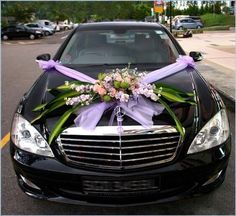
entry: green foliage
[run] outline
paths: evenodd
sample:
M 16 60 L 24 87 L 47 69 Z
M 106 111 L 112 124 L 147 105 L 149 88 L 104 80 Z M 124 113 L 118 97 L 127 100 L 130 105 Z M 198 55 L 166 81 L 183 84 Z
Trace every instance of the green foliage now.
M 36 9 L 32 3 L 33 2 L 17 2 L 11 1 L 13 2 L 2 2 L 2 16 L 9 17 L 15 17 L 18 22 L 26 22 L 30 21 L 30 19 L 35 11 L 36 11 Z
M 216 26 L 235 26 L 235 16 L 230 15 L 214 14 L 206 14 L 202 16 L 201 15 L 201 20 L 202 20 L 205 27 Z
M 15 17 L 17 22 L 27 22 L 35 15 L 36 19 L 48 19 L 52 21 L 62 21 L 67 19 L 76 22 L 84 22 L 88 20 L 99 21 L 105 20 L 128 19 L 132 19 L 143 20 L 146 16 L 150 15 L 150 10 L 154 3 L 150 2 L 124 1 L 63 1 L 39 1 L 33 2 L 29 1 L 14 2 L 9 1 L 7 2 L 2 2 L 2 16 L 8 17 L 11 16 Z

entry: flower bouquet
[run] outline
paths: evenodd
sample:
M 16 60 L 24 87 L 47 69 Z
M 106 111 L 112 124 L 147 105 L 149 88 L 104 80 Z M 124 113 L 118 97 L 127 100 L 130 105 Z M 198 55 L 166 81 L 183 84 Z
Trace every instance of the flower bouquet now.
M 126 68 L 113 70 L 111 73 L 100 73 L 97 80 L 94 83 L 78 81 L 66 82 L 62 85 L 48 91 L 55 95 L 55 98 L 49 102 L 38 106 L 32 111 L 37 112 L 41 112 L 31 123 L 36 123 L 44 119 L 51 113 L 62 107 L 66 108 L 65 112 L 56 123 L 50 134 L 48 142 L 51 144 L 61 132 L 63 126 L 70 116 L 71 114 L 76 113 L 82 115 L 87 110 L 92 108 L 92 114 L 90 111 L 90 115 L 97 115 L 97 111 L 100 109 L 98 105 L 104 104 L 103 110 L 100 115 L 102 115 L 105 110 L 114 106 L 118 106 L 124 109 L 124 114 L 128 114 L 135 110 L 135 106 L 130 106 L 130 104 L 135 104 L 142 108 L 150 107 L 153 112 L 150 116 L 151 120 L 155 114 L 156 104 L 158 104 L 162 107 L 161 111 L 165 108 L 176 123 L 176 128 L 183 138 L 184 136 L 184 130 L 179 120 L 168 104 L 168 102 L 173 102 L 195 104 L 193 100 L 193 93 L 186 93 L 180 90 L 162 83 L 156 82 L 151 84 L 143 81 L 146 74 L 137 72 L 137 69 L 131 69 L 127 66 Z M 75 122 L 78 126 L 84 127 L 82 118 L 78 118 Z M 145 125 L 136 117 L 129 115 L 135 120 L 146 126 L 151 126 L 149 123 Z M 94 125 L 90 125 L 90 129 L 95 128 L 101 116 Z M 131 109 L 129 112 L 125 110 Z

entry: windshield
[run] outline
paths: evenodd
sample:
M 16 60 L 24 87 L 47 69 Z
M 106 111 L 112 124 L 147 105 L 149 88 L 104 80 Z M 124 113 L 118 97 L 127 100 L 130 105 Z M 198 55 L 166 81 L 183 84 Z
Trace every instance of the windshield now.
M 145 30 L 127 29 L 123 30 L 104 30 L 82 31 L 75 32 L 63 52 L 59 60 L 62 64 L 71 65 L 88 65 L 105 64 L 109 65 L 116 64 L 151 64 L 160 65 L 173 63 L 179 55 L 178 51 L 165 31 L 158 29 Z

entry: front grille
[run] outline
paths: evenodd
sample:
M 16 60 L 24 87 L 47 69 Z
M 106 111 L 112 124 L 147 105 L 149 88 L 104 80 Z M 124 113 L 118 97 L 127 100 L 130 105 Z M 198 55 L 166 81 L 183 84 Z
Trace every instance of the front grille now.
M 180 142 L 180 135 L 175 129 L 169 126 L 155 127 L 152 129 L 147 130 L 142 129 L 138 130 L 138 125 L 134 130 L 132 126 L 124 126 L 124 132 L 120 138 L 116 133 L 109 133 L 109 128 L 104 128 L 103 134 L 97 133 L 86 134 L 80 133 L 74 129 L 72 130 L 68 129 L 61 134 L 58 139 L 59 148 L 69 163 L 97 167 L 97 168 L 120 169 L 130 169 L 166 163 L 174 159 Z

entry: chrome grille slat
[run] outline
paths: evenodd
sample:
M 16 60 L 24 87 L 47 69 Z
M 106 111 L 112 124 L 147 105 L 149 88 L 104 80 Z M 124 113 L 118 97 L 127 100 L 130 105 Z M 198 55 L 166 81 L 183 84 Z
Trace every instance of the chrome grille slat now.
M 119 140 L 107 140 L 103 139 L 99 140 L 89 139 L 82 139 L 66 138 L 61 138 L 61 141 L 73 141 L 90 142 L 104 142 L 115 143 L 119 143 Z M 170 137 L 161 137 L 157 138 L 143 139 L 138 139 L 126 140 L 122 140 L 122 143 L 137 142 L 150 141 L 154 141 L 166 139 L 170 139 L 179 138 L 179 136 L 172 136 Z
M 156 156 L 145 157 L 134 159 L 123 159 L 123 162 L 127 162 L 134 161 L 144 160 L 158 158 L 162 157 L 171 156 L 173 155 L 173 153 L 169 153 L 169 154 L 156 155 Z
M 175 144 L 177 142 L 165 142 L 167 143 L 162 144 L 164 143 L 158 144 L 149 144 L 145 145 L 131 146 L 123 147 L 123 149 L 133 149 L 142 148 L 153 147 L 162 146 Z
M 95 148 L 110 149 L 121 149 L 119 147 L 115 147 L 105 146 L 100 146 L 86 145 L 79 145 L 80 147 Z M 63 146 L 67 146 L 74 147 L 77 145 L 71 144 L 64 144 L 63 142 Z
M 120 160 L 119 159 L 115 160 L 117 159 L 109 159 L 95 158 L 87 157 L 79 156 L 69 155 L 71 156 L 67 156 L 69 157 L 83 159 L 89 160 L 104 161 L 109 161 L 118 162 L 119 164 Z
M 160 144 L 152 144 L 142 145 L 132 146 L 122 147 L 122 149 L 135 149 L 140 148 L 151 147 L 162 146 L 175 144 L 177 142 L 166 142 L 168 143 Z M 98 146 L 86 145 L 79 145 L 80 147 L 89 148 L 98 148 L 113 149 L 121 149 L 118 147 L 102 146 Z M 63 146 L 67 146 L 74 147 L 77 145 L 69 144 L 63 144 Z
M 80 153 L 84 154 L 82 153 L 93 154 L 103 155 L 107 155 L 114 156 L 112 155 L 117 156 L 121 155 L 118 153 L 113 153 L 99 152 L 84 151 L 78 150 L 63 150 L 66 152 Z
M 59 148 L 67 161 L 70 163 L 84 166 L 100 168 L 101 169 L 129 169 L 145 167 L 169 162 L 173 160 L 177 154 L 177 150 L 182 140 L 178 132 L 172 126 L 153 126 L 153 129 L 144 130 L 137 126 L 132 130 L 132 126 L 124 126 L 124 137 L 123 135 L 120 143 L 118 135 L 114 127 L 112 132 L 109 130 L 107 136 L 100 125 L 99 130 L 95 133 L 88 134 L 82 131 L 78 132 L 74 129 L 67 129 L 61 134 L 57 140 Z M 110 129 L 106 126 L 106 130 Z M 136 130 L 138 134 L 134 134 Z
M 65 152 L 79 153 L 92 154 L 105 155 L 114 156 L 112 155 L 117 156 L 121 155 L 118 153 L 114 153 L 98 152 L 84 151 L 80 150 L 76 150 L 64 149 Z M 121 154 L 124 156 L 133 155 L 141 154 L 152 153 L 166 151 L 174 150 L 177 148 L 173 147 L 171 148 L 161 149 L 146 151 L 137 152 L 129 153 L 125 153 Z
M 123 153 L 123 156 L 132 155 L 140 154 L 151 153 L 159 152 L 164 151 L 174 150 L 177 148 L 174 147 L 172 148 L 160 149 L 156 150 L 146 151 L 139 152 L 129 153 Z

